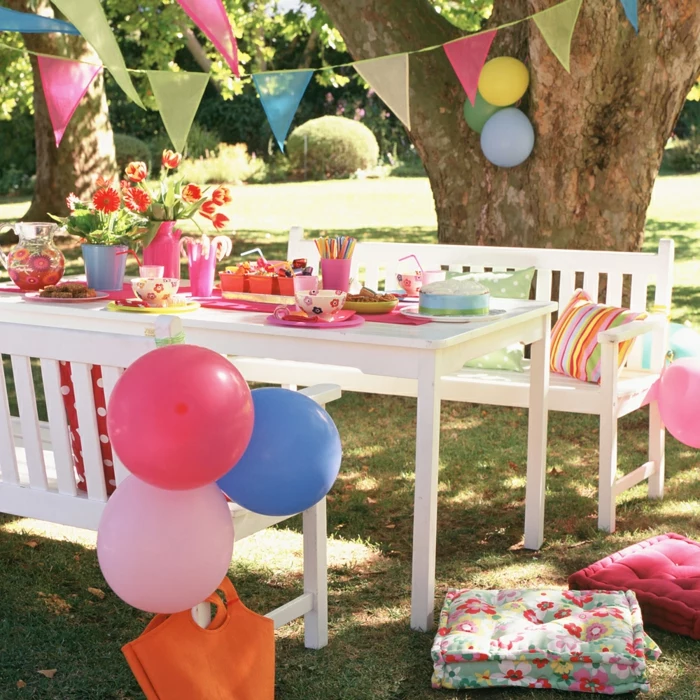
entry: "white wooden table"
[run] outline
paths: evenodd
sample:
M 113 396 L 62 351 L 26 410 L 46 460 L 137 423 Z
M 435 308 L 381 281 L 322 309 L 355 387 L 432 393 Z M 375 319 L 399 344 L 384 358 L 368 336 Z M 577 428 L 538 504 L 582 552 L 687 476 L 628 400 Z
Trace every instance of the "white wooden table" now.
M 266 314 L 205 309 L 181 315 L 188 342 L 204 346 L 223 354 L 296 361 L 319 362 L 353 368 L 374 375 L 417 380 L 417 417 L 411 615 L 411 627 L 428 631 L 434 623 L 438 472 L 440 421 L 440 377 L 459 369 L 465 362 L 516 342 L 532 343 L 525 519 L 525 548 L 538 549 L 543 542 L 546 452 L 550 315 L 558 308 L 554 302 L 518 301 L 507 315 L 491 322 L 462 324 L 434 323 L 415 326 L 366 322 L 362 327 L 343 330 L 320 330 L 265 325 Z M 106 311 L 104 301 L 77 305 L 26 303 L 19 295 L 0 293 L 0 323 L 5 322 L 140 335 L 152 331 L 155 315 Z

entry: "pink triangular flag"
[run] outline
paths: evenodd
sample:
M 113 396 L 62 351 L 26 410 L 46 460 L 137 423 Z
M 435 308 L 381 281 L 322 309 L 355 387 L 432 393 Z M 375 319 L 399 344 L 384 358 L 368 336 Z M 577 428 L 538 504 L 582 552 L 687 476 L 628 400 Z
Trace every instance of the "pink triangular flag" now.
M 178 2 L 195 24 L 211 41 L 224 58 L 236 77 L 240 77 L 238 64 L 237 43 L 232 30 L 231 25 L 222 0 L 178 0 Z
M 78 105 L 86 93 L 95 77 L 102 69 L 102 65 L 89 64 L 76 61 L 53 58 L 39 55 L 37 59 L 46 102 L 49 114 L 54 131 L 56 146 L 59 146 L 66 128 Z
M 445 44 L 443 48 L 472 105 L 475 103 L 479 77 L 492 43 L 498 30 L 493 30 L 485 33 L 478 34 Z

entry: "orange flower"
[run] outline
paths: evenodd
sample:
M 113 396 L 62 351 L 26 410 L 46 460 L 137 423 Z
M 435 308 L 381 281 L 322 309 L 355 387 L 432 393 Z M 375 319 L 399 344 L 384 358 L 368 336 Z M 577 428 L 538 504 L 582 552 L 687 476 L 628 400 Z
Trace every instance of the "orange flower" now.
M 93 197 L 93 204 L 97 210 L 106 213 L 111 213 L 115 212 L 119 209 L 120 201 L 118 192 L 110 187 L 97 190 Z
M 219 230 L 224 228 L 229 222 L 229 218 L 221 213 L 216 213 L 210 220 L 215 229 Z
M 134 182 L 142 182 L 147 177 L 147 167 L 145 163 L 141 162 L 133 162 L 128 164 L 125 170 L 125 173 L 130 180 Z
M 216 205 L 213 201 L 209 200 L 203 203 L 200 209 L 200 214 L 206 218 L 210 218 L 215 215 L 216 211 Z
M 101 176 L 97 176 L 96 184 L 97 188 L 101 188 L 110 187 L 111 185 L 111 180 L 105 178 Z
M 212 201 L 218 206 L 222 206 L 231 202 L 232 202 L 232 197 L 230 191 L 227 187 L 223 186 L 218 186 L 212 194 Z
M 183 201 L 187 203 L 194 203 L 198 201 L 202 198 L 202 193 L 200 187 L 194 184 L 188 184 L 182 189 L 181 196 Z
M 125 206 L 130 210 L 142 213 L 146 211 L 150 205 L 152 200 L 149 194 L 145 191 L 139 188 L 133 187 L 135 188 L 129 188 L 123 192 Z
M 166 168 L 173 169 L 177 168 L 181 161 L 182 156 L 178 153 L 167 149 L 163 151 L 162 158 L 162 166 Z

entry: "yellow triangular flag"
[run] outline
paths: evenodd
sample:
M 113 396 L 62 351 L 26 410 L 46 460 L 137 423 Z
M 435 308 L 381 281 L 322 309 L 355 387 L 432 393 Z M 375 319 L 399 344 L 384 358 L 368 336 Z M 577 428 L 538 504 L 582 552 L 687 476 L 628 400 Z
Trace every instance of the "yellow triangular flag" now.
M 583 0 L 568 0 L 553 7 L 538 13 L 532 17 L 550 49 L 569 73 L 570 71 L 570 46 L 573 33 Z
M 384 102 L 410 131 L 409 72 L 409 55 L 405 53 L 353 63 L 354 68 L 375 91 Z
M 150 82 L 159 111 L 167 132 L 176 151 L 180 152 L 184 150 L 192 124 L 210 77 L 208 73 L 193 72 L 145 71 Z

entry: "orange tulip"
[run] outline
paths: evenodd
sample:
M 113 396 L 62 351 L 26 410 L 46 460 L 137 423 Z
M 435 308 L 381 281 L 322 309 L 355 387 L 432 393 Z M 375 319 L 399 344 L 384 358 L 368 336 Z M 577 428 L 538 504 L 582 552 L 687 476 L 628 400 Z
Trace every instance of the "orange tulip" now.
M 141 162 L 133 162 L 128 164 L 125 171 L 126 176 L 133 182 L 142 182 L 147 176 L 147 167 L 145 163 Z
M 222 206 L 231 202 L 232 202 L 232 197 L 230 191 L 227 187 L 223 186 L 218 186 L 212 194 L 212 201 L 218 206 Z
M 214 228 L 219 230 L 224 228 L 229 222 L 229 218 L 221 213 L 217 213 L 210 219 Z
M 111 185 L 111 180 L 105 178 L 101 176 L 98 176 L 96 180 L 96 184 L 97 188 L 103 188 L 110 187 Z
M 182 156 L 178 153 L 167 149 L 163 151 L 162 158 L 162 166 L 169 169 L 174 169 L 178 167 L 181 161 Z
M 200 214 L 206 218 L 210 218 L 215 215 L 216 211 L 216 205 L 213 201 L 209 200 L 203 203 L 200 209 Z
M 182 189 L 181 196 L 183 201 L 189 204 L 197 202 L 202 197 L 202 193 L 200 187 L 194 184 L 188 184 Z

